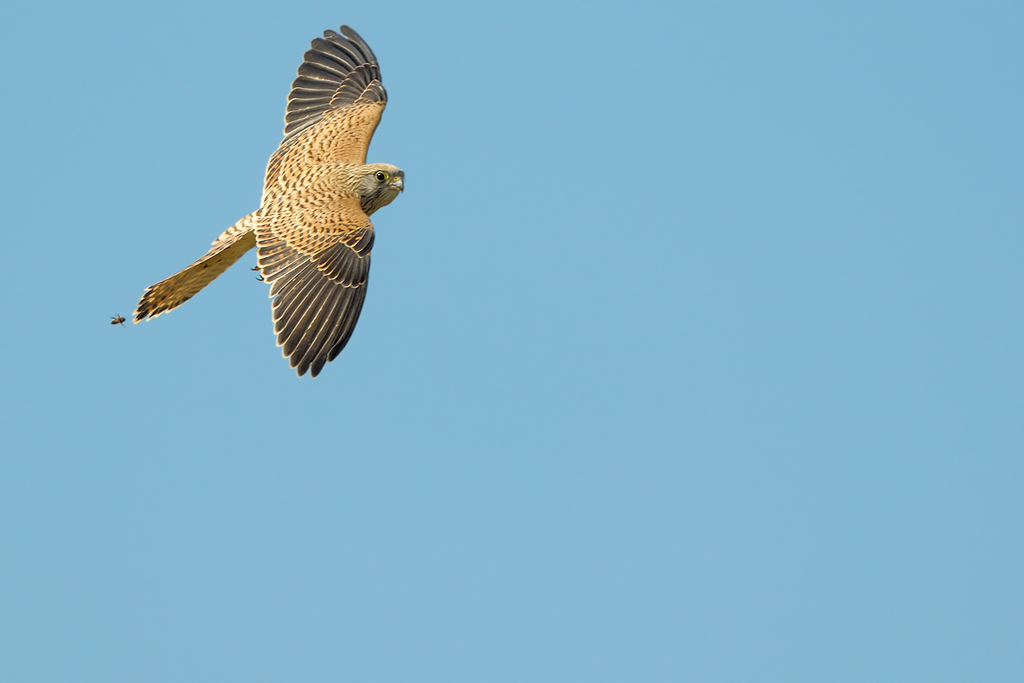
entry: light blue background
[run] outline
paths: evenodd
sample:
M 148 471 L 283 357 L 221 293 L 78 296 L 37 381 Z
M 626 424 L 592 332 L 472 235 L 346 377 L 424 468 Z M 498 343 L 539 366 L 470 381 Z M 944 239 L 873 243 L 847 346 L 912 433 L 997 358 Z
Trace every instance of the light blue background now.
M 1019 681 L 1024 679 L 1024 310 L 1024 8 L 1018 2 L 728 3 L 523 3 L 34 3 L 6 7 L 0 29 L 0 217 L 4 245 L 0 389 L 0 681 L 276 681 Z M 369 298 L 350 346 L 315 380 L 296 378 L 274 345 L 266 286 L 254 280 L 251 255 L 177 312 L 125 330 L 107 323 L 113 314 L 129 315 L 143 288 L 191 263 L 220 231 L 258 205 L 265 162 L 280 139 L 286 93 L 309 40 L 344 22 L 358 29 L 377 53 L 391 100 L 369 155 L 405 168 L 408 191 L 379 214 Z

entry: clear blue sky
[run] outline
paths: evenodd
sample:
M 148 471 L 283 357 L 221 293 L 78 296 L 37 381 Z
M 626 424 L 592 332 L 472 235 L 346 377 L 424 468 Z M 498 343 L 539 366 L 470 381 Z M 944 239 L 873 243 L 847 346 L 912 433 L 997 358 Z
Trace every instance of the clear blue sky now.
M 0 680 L 24 682 L 651 681 L 1019 681 L 1024 679 L 1024 11 L 1019 2 L 766 2 L 564 3 L 334 2 L 21 3 L 6 8 L 0 30 L 0 213 L 5 251 L 0 384 Z M 219 232 L 258 205 L 265 162 L 280 140 L 286 92 L 310 39 L 345 22 L 358 29 L 378 54 L 390 101 L 369 156 L 406 170 L 407 192 L 373 218 L 378 231 L 367 303 L 351 344 L 316 380 L 295 377 L 273 342 L 267 286 L 254 280 L 251 255 L 178 311 L 127 330 L 107 324 L 113 314 L 129 316 L 143 288 L 195 260 Z

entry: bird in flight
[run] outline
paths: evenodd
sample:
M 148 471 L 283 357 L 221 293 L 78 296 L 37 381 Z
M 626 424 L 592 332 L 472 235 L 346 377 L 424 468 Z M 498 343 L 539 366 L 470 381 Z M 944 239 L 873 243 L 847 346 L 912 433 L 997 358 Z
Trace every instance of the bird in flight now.
M 377 59 L 367 43 L 350 27 L 341 26 L 339 32 L 327 31 L 311 43 L 289 92 L 285 117 L 284 138 L 268 162 L 260 207 L 223 232 L 204 256 L 178 273 L 146 289 L 134 313 L 134 323 L 158 316 L 183 304 L 253 248 L 257 248 L 257 265 L 263 280 L 269 284 L 276 341 L 299 375 L 317 376 L 327 362 L 334 360 L 349 341 L 365 299 L 374 229 L 369 216 L 390 202 L 404 189 L 404 172 L 391 164 L 366 164 L 367 149 L 387 102 Z

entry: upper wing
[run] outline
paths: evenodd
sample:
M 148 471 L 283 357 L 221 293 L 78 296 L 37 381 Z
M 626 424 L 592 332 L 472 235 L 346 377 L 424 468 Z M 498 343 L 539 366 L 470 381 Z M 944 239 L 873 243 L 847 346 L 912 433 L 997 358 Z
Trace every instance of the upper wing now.
M 286 107 L 284 138 L 268 164 L 264 193 L 278 185 L 281 179 L 281 169 L 330 161 L 364 164 L 371 138 L 379 122 L 387 101 L 376 57 L 363 39 L 350 27 L 340 26 L 340 34 L 329 30 L 324 32 L 324 38 L 313 40 L 293 82 Z
M 278 344 L 300 377 L 308 370 L 313 377 L 317 376 L 325 363 L 336 358 L 347 343 L 357 322 L 365 297 L 374 233 L 370 219 L 362 212 L 357 199 L 347 199 L 328 207 L 319 207 L 272 218 L 261 223 L 256 232 L 258 262 L 264 278 L 271 286 L 274 326 Z

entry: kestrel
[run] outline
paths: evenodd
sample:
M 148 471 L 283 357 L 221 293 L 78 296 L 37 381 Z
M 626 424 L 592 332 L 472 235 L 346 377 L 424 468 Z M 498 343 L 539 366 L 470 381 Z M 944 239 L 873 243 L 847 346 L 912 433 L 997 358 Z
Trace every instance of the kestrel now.
M 393 201 L 404 188 L 404 171 L 390 164 L 366 164 L 367 149 L 387 103 L 377 60 L 369 46 L 352 28 L 341 26 L 338 33 L 329 30 L 311 43 L 289 92 L 285 117 L 284 138 L 268 162 L 260 207 L 217 236 L 207 254 L 185 269 L 145 290 L 134 314 L 135 323 L 177 308 L 216 278 L 255 245 L 262 278 L 271 285 L 272 311 L 277 343 L 300 377 L 308 371 L 315 378 L 327 362 L 335 359 L 350 339 L 365 299 L 374 229 L 368 216 Z

